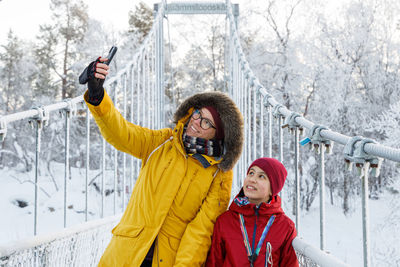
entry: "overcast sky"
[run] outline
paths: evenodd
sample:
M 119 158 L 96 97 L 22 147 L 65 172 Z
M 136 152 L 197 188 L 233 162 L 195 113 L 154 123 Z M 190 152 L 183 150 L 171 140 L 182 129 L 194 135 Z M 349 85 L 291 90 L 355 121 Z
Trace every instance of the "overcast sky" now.
M 51 13 L 49 7 L 50 0 L 0 0 L 0 45 L 7 37 L 7 33 L 11 27 L 18 37 L 25 39 L 33 39 L 39 31 L 39 25 L 50 21 L 50 17 Z M 140 2 L 140 0 L 119 0 L 115 1 L 103 0 L 83 0 L 88 6 L 88 12 L 90 17 L 106 22 L 108 25 L 112 25 L 117 29 L 127 28 L 128 23 L 128 11 L 133 10 L 136 4 Z M 152 8 L 154 3 L 159 2 L 154 0 L 143 1 Z M 110 3 L 119 3 L 114 5 Z
M 22 39 L 28 39 L 33 40 L 38 33 L 40 24 L 51 23 L 51 12 L 49 8 L 50 0 L 0 0 L 0 44 L 4 44 L 9 30 L 12 29 L 17 36 Z M 103 0 L 82 0 L 88 7 L 88 12 L 90 17 L 104 22 L 108 28 L 119 30 L 126 29 L 128 25 L 128 14 L 129 10 L 134 10 L 135 7 L 141 0 L 119 0 L 115 1 Z M 243 15 L 244 6 L 253 5 L 252 9 L 257 10 L 259 6 L 266 3 L 262 0 L 231 0 L 232 3 L 239 3 L 242 17 Z M 330 15 L 335 14 L 340 4 L 349 0 L 339 0 L 326 2 L 321 0 L 324 5 L 327 5 Z M 150 8 L 153 8 L 154 3 L 158 3 L 162 0 L 143 0 Z M 225 2 L 225 0 L 196 0 L 194 1 L 219 2 Z M 167 0 L 167 3 L 185 1 L 183 0 Z M 171 29 L 173 33 L 175 29 Z

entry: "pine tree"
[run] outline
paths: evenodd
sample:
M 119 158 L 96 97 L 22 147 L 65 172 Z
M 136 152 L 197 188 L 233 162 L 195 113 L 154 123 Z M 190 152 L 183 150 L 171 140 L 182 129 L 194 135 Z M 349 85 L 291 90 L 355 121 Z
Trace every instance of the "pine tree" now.
M 1 109 L 6 114 L 7 114 L 21 110 L 24 106 L 26 102 L 30 100 L 31 96 L 30 84 L 32 72 L 31 65 L 28 59 L 30 57 L 25 53 L 24 44 L 10 29 L 8 34 L 7 43 L 1 46 L 3 52 L 0 52 L 0 63 L 2 69 L 0 73 Z
M 21 40 L 10 30 L 8 35 L 6 44 L 1 45 L 0 56 L 0 111 L 4 114 L 9 114 L 28 109 L 32 104 L 32 93 L 31 88 L 32 74 L 34 70 L 29 53 L 26 53 L 27 50 L 23 41 Z M 17 138 L 15 134 L 16 130 L 20 133 L 25 130 L 22 123 L 14 123 L 7 126 L 7 138 L 1 143 L 0 156 L 0 165 L 7 164 L 16 164 L 24 158 L 20 158 L 15 148 L 15 141 Z M 7 157 L 4 156 L 7 150 Z
M 132 33 L 137 36 L 140 43 L 142 42 L 149 32 L 150 31 L 153 24 L 153 15 L 152 11 L 144 2 L 140 2 L 135 8 L 135 11 L 130 11 L 129 14 L 129 28 L 128 33 L 132 34 Z
M 35 54 L 38 58 L 40 69 L 44 70 L 47 68 L 58 78 L 53 78 L 51 74 L 46 71 L 42 72 L 38 79 L 38 83 L 45 83 L 41 85 L 37 84 L 37 88 L 41 88 L 42 92 L 45 84 L 52 90 L 55 84 L 61 83 L 61 99 L 75 96 L 77 90 L 75 81 L 78 74 L 72 72 L 72 68 L 77 60 L 78 50 L 79 45 L 84 38 L 87 28 L 88 21 L 87 6 L 80 0 L 71 1 L 65 0 L 52 0 L 50 4 L 54 24 L 50 25 L 42 25 L 40 28 L 40 34 L 38 37 L 39 43 L 35 50 Z M 53 83 L 49 80 L 53 79 Z
M 34 56 L 35 56 L 38 69 L 38 73 L 36 75 L 34 85 L 34 97 L 38 100 L 44 97 L 47 97 L 54 100 L 57 95 L 57 88 L 56 84 L 54 80 L 55 78 L 53 74 L 57 64 L 56 59 L 56 53 L 57 37 L 54 31 L 53 26 L 49 25 L 40 25 L 40 33 L 37 39 L 38 43 L 34 49 Z

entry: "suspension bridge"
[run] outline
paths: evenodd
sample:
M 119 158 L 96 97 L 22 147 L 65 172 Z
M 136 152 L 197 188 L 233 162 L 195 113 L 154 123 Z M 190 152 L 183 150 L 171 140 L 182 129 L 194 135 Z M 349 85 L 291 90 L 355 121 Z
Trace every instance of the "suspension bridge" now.
M 364 266 L 371 266 L 371 253 L 369 231 L 368 186 L 369 175 L 378 173 L 382 159 L 400 162 L 400 150 L 381 145 L 372 140 L 357 136 L 349 136 L 329 130 L 327 126 L 319 125 L 306 119 L 297 112 L 289 110 L 277 101 L 259 81 L 250 67 L 241 48 L 237 27 L 238 5 L 227 2 L 193 3 L 162 3 L 155 5 L 155 15 L 153 27 L 128 64 L 114 76 L 105 82 L 105 87 L 115 104 L 126 118 L 135 124 L 154 129 L 165 127 L 167 119 L 165 113 L 165 79 L 164 26 L 165 16 L 169 14 L 225 14 L 228 27 L 226 42 L 225 60 L 225 88 L 242 112 L 245 120 L 245 144 L 242 156 L 235 168 L 232 192 L 237 192 L 242 184 L 242 175 L 253 160 L 261 156 L 275 157 L 283 161 L 284 145 L 283 131 L 286 127 L 292 134 L 292 140 L 294 144 L 294 176 L 296 197 L 295 206 L 295 220 L 298 236 L 293 242 L 301 266 L 348 266 L 343 260 L 326 252 L 325 185 L 325 154 L 330 151 L 334 142 L 343 148 L 343 162 L 356 167 L 359 172 L 354 176 L 362 178 L 362 218 L 360 224 L 363 230 L 363 256 Z M 112 154 L 114 194 L 114 216 L 105 216 L 106 182 L 106 143 L 103 138 L 98 145 L 91 142 L 91 117 L 83 101 L 83 96 L 56 103 L 0 117 L 0 137 L 2 141 L 7 137 L 7 127 L 13 123 L 30 121 L 34 125 L 35 143 L 34 212 L 32 216 L 33 237 L 27 240 L 22 240 L 0 247 L 0 266 L 95 266 L 100 258 L 111 237 L 111 229 L 119 220 L 140 169 L 140 161 L 114 150 Z M 53 113 L 62 113 L 65 121 L 63 126 L 65 150 L 64 155 L 64 230 L 53 234 L 37 235 L 39 189 L 42 134 Z M 318 154 L 319 161 L 320 217 L 320 244 L 317 248 L 301 238 L 302 229 L 308 227 L 300 221 L 300 192 L 299 163 L 300 145 L 313 147 Z M 84 176 L 85 185 L 82 189 L 85 193 L 85 222 L 71 227 L 67 227 L 69 218 L 67 210 L 70 193 L 69 182 L 71 141 L 71 122 L 78 119 L 85 122 L 86 136 L 85 142 L 86 148 L 85 163 L 86 172 Z M 89 162 L 91 157 L 101 157 L 99 186 L 101 197 L 99 205 L 101 207 L 100 220 L 88 221 L 88 209 L 89 201 L 88 188 L 91 179 Z M 90 155 L 91 149 L 95 145 L 101 146 L 102 155 Z M 123 189 L 120 196 L 116 193 L 119 187 Z M 277 144 L 278 150 L 273 152 L 273 144 Z M 303 131 L 306 135 L 300 141 L 300 136 Z

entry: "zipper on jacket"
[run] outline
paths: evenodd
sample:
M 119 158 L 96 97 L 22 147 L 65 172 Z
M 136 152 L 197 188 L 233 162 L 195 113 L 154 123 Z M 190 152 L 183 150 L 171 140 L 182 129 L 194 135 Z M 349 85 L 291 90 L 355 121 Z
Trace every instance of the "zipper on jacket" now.
M 252 254 L 254 254 L 255 250 L 255 241 L 256 235 L 257 223 L 259 214 L 258 210 L 259 212 L 259 207 L 257 206 L 254 208 L 255 212 L 256 218 L 254 226 L 253 234 L 252 247 Z
M 150 159 L 150 158 L 155 151 L 156 151 L 166 143 L 169 141 L 172 141 L 173 140 L 173 136 L 172 136 L 167 139 L 161 144 L 152 151 L 147 158 L 145 162 L 146 165 L 147 163 Z
M 220 184 L 218 192 L 218 206 L 220 207 L 221 191 L 221 189 L 223 185 L 223 181 L 221 175 L 220 176 Z M 213 180 L 214 180 L 219 171 L 219 170 L 218 166 L 216 171 L 213 175 Z

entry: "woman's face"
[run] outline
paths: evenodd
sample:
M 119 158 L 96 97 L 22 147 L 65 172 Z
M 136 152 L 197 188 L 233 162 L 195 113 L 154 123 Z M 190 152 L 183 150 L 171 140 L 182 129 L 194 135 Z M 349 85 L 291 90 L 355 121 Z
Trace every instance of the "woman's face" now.
M 245 196 L 249 199 L 250 202 L 258 205 L 263 202 L 268 202 L 272 195 L 271 191 L 271 187 L 269 179 L 266 173 L 262 169 L 257 166 L 252 166 L 249 171 L 245 179 L 243 188 Z
M 214 127 L 215 123 L 211 114 L 206 108 L 202 108 L 201 110 L 200 108 L 200 118 L 196 119 L 193 118 L 193 116 L 191 117 L 186 130 L 186 134 L 189 136 L 195 137 L 199 137 L 205 139 L 212 139 L 214 138 L 216 133 L 216 129 L 212 127 L 211 127 L 207 129 L 203 129 L 200 124 L 201 124 L 202 119 L 204 120 L 208 120 Z

